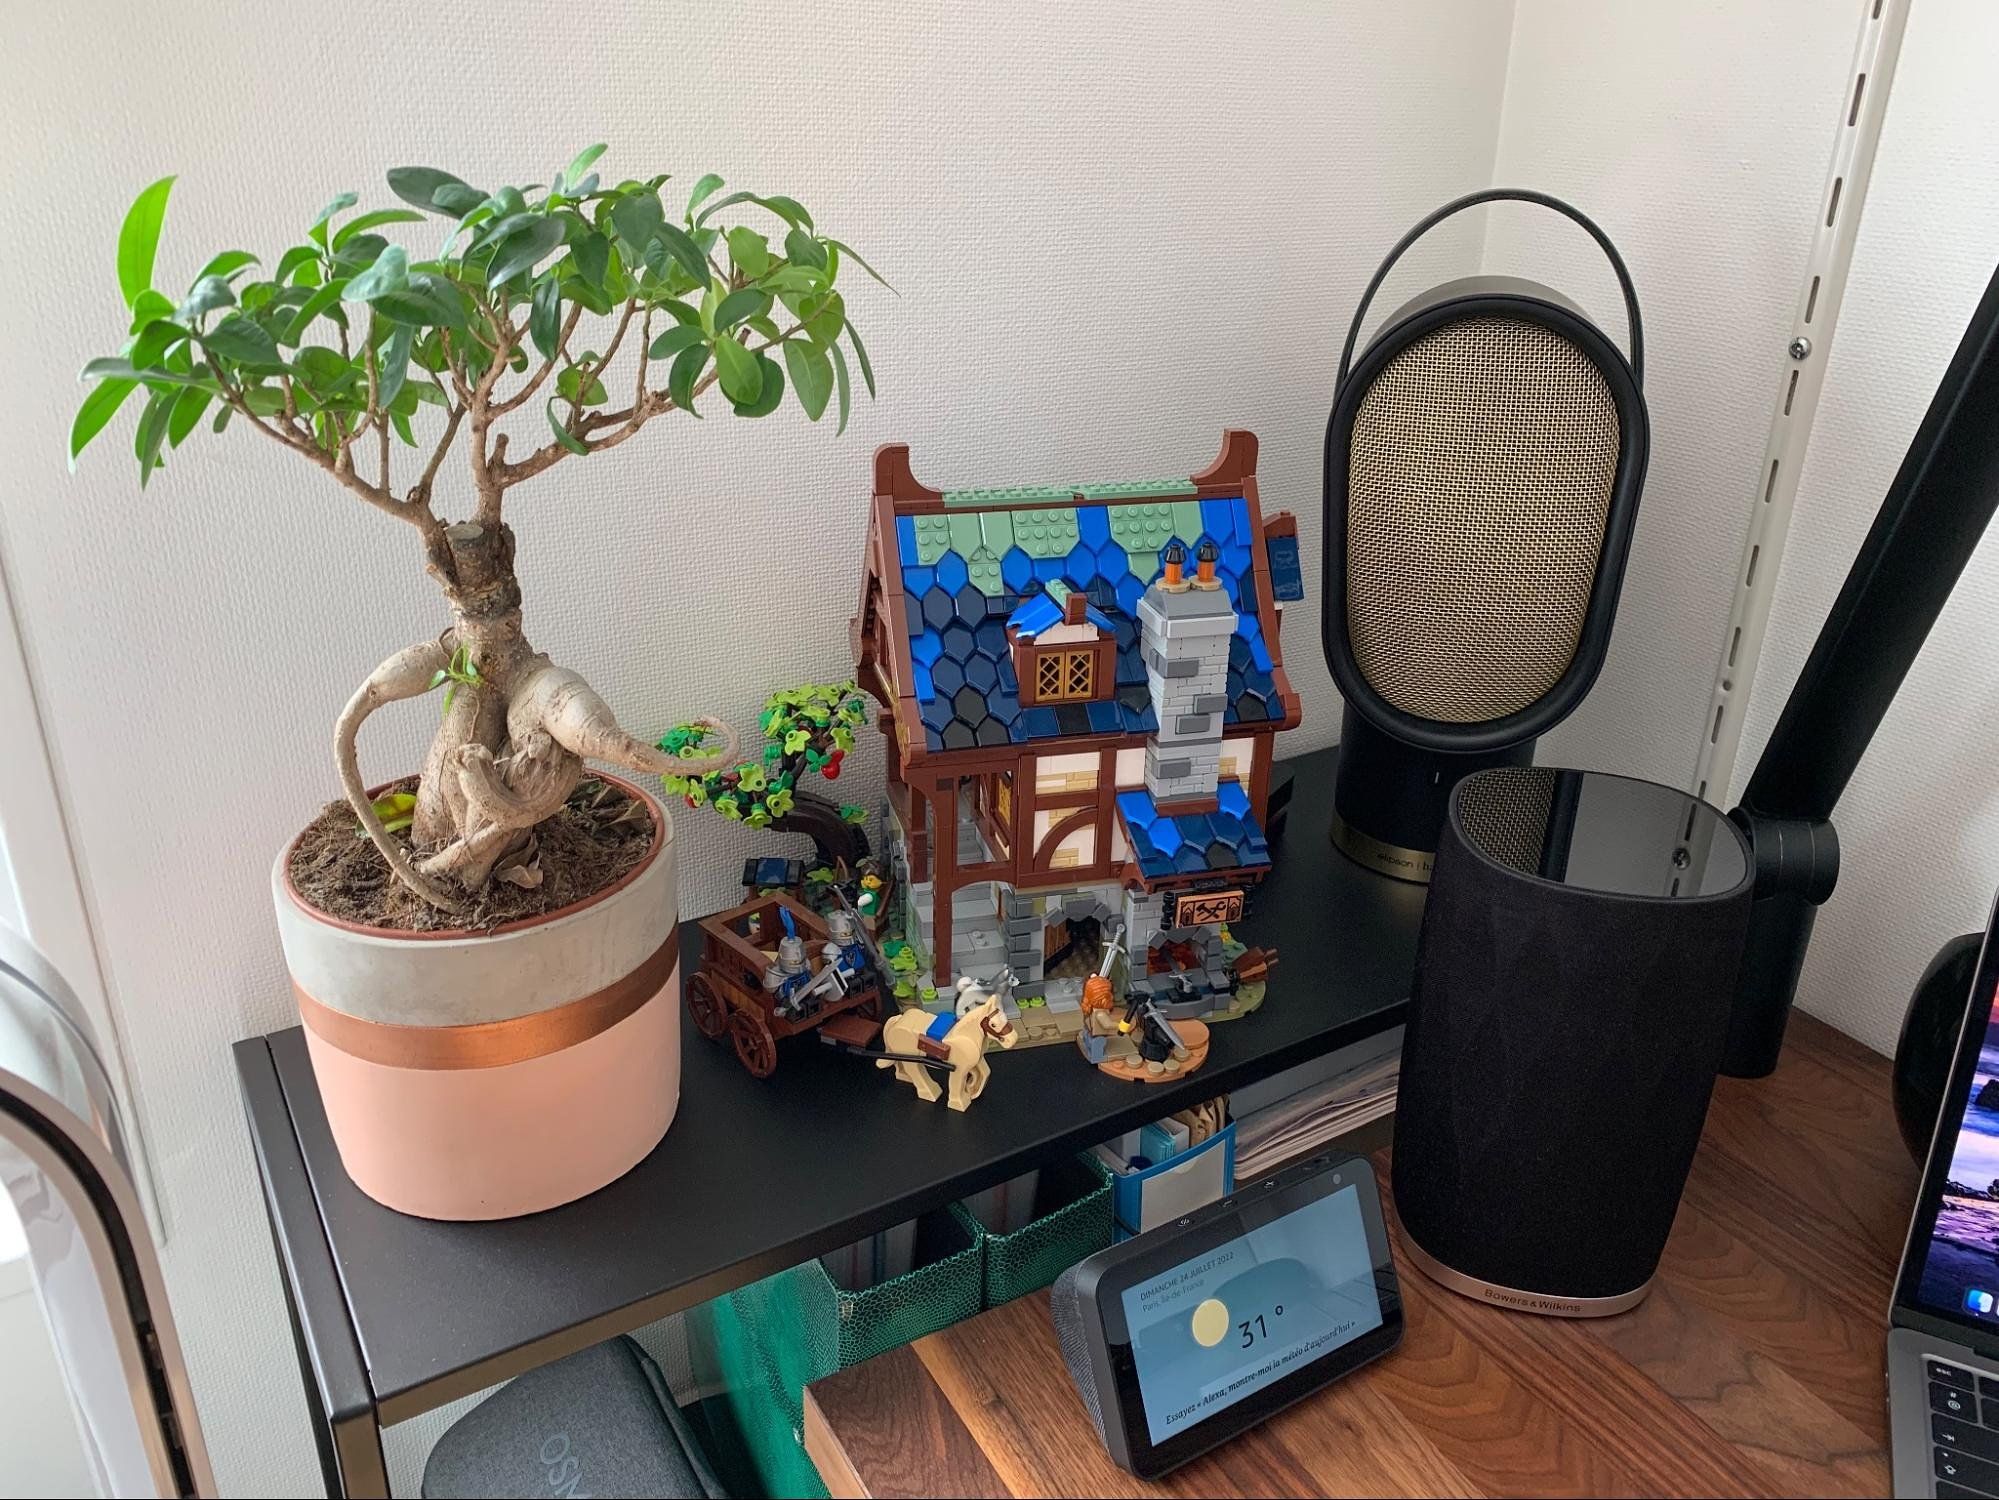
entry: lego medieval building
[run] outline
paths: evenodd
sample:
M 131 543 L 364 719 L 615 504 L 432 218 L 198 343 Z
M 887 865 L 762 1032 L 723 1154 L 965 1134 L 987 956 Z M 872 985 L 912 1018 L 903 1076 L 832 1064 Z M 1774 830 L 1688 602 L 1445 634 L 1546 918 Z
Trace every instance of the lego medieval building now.
M 1163 931 L 1212 928 L 1241 914 L 1245 890 L 1270 867 L 1263 829 L 1274 733 L 1299 722 L 1299 704 L 1281 665 L 1279 600 L 1300 598 L 1295 521 L 1260 513 L 1253 433 L 1229 431 L 1215 465 L 1188 480 L 940 492 L 916 481 L 903 445 L 879 450 L 862 596 L 851 630 L 860 685 L 880 700 L 888 750 L 889 849 L 905 904 L 902 923 L 940 993 L 960 974 L 988 980 L 1010 966 L 1021 998 L 1072 1012 L 1108 927 L 1121 922 L 1134 969 Z M 1220 946 L 1183 937 L 1176 950 L 1206 964 Z

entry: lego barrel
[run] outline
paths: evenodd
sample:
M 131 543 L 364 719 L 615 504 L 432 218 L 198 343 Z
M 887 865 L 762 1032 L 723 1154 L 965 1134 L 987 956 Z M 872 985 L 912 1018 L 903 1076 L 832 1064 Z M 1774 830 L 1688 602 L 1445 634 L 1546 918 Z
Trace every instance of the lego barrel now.
M 555 912 L 477 932 L 410 933 L 339 921 L 309 907 L 289 881 L 290 848 L 280 855 L 272 875 L 278 926 L 328 1123 L 349 1177 L 369 1196 L 400 1212 L 440 1220 L 494 1220 L 548 1209 L 591 1193 L 635 1166 L 662 1139 L 678 1104 L 680 1067 L 678 942 L 672 823 L 660 805 L 640 788 L 618 779 L 616 785 L 645 804 L 654 819 L 654 843 L 641 864 L 603 892 Z
M 983 1284 L 984 1234 L 977 1222 L 955 1204 L 916 1219 L 913 1269 L 857 1292 L 839 1286 L 817 1258 L 720 1297 L 697 1311 L 694 1325 L 707 1337 L 726 1390 L 722 1400 L 747 1467 L 753 1470 L 764 1493 L 776 1496 L 824 1496 L 827 1492 L 803 1446 L 803 1394 L 805 1386 L 980 1312 Z
M 991 1308 L 1051 1285 L 1068 1267 L 1113 1243 L 1112 1175 L 1093 1154 L 1058 1159 L 1038 1172 L 1034 1189 L 1033 1218 L 1019 1229 L 1005 1233 L 985 1224 L 984 1307 Z

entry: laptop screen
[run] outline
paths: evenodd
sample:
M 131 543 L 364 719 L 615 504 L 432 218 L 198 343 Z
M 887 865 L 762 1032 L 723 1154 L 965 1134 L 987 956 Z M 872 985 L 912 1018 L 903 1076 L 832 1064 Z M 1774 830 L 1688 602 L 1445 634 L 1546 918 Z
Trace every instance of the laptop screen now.
M 1920 1310 L 1989 1331 L 1999 1331 L 1999 943 L 1988 930 L 1964 1028 L 1903 1263 L 1897 1301 Z

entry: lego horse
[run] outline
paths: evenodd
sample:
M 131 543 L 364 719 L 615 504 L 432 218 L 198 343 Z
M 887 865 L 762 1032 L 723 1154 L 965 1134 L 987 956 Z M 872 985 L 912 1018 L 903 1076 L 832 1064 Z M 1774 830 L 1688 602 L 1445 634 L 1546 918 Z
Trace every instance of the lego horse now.
M 956 1018 L 937 1018 L 920 1009 L 906 1010 L 884 1023 L 881 1045 L 885 1051 L 932 1056 L 951 1063 L 947 1105 L 961 1112 L 983 1091 L 991 1071 L 983 1056 L 991 1044 L 1010 1050 L 1019 1038 L 1001 1009 L 1000 992 L 974 1000 L 968 989 L 975 981 L 959 980 L 959 1001 L 973 1000 Z M 931 1076 L 931 1070 L 914 1062 L 880 1058 L 877 1068 L 895 1067 L 899 1079 L 912 1085 L 923 1100 L 933 1102 L 946 1092 Z M 948 1030 L 938 1023 L 949 1019 Z

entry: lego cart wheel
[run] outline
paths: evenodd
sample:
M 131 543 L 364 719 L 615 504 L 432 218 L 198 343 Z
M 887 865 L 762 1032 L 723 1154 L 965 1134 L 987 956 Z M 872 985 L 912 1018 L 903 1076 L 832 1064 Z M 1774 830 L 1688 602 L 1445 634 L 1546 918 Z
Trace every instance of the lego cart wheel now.
M 697 973 L 689 980 L 687 993 L 688 1009 L 695 1026 L 702 1036 L 712 1041 L 720 1039 L 728 1029 L 728 1010 L 706 973 Z
M 775 1041 L 769 1028 L 762 1018 L 748 1012 L 737 1011 L 729 1018 L 728 1027 L 730 1038 L 739 1061 L 752 1076 L 761 1079 L 773 1075 L 776 1065 Z

